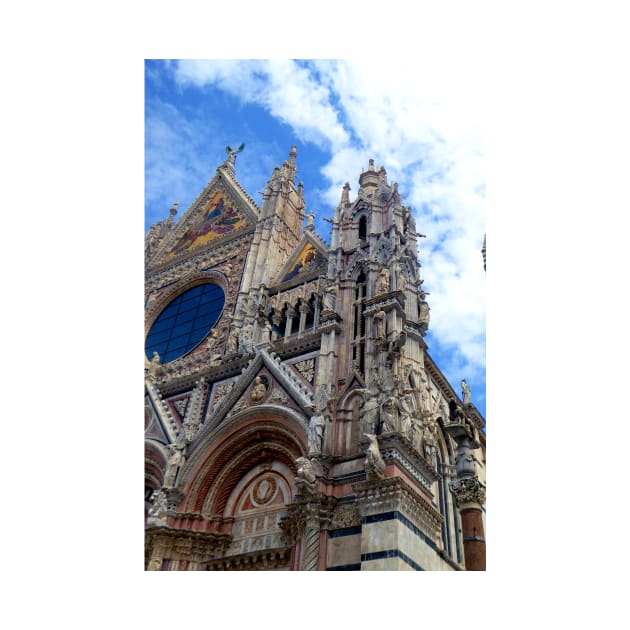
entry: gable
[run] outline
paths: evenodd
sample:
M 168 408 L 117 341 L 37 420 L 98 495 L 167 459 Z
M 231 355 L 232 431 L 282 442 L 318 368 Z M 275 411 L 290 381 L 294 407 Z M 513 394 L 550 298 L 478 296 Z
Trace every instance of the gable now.
M 189 252 L 225 235 L 240 229 L 248 224 L 243 212 L 239 210 L 236 203 L 223 191 L 217 190 L 202 207 L 177 241 L 165 255 L 163 259 L 168 260 L 182 253 Z
M 221 245 L 253 229 L 257 221 L 259 210 L 255 203 L 240 186 L 230 173 L 220 167 L 215 176 L 191 205 L 182 218 L 158 247 L 153 264 L 158 265 L 170 263 L 181 258 L 186 258 L 216 244 Z
M 307 234 L 298 245 L 294 253 L 282 269 L 278 277 L 278 282 L 282 283 L 301 278 L 308 275 L 324 266 L 327 260 L 327 254 L 322 247 L 317 245 L 313 239 Z

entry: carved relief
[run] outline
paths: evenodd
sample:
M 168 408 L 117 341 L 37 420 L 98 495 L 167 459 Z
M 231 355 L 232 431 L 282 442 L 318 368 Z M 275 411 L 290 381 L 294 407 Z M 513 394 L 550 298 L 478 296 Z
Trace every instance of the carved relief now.
M 305 379 L 306 380 L 311 383 L 313 382 L 314 374 L 314 368 L 315 362 L 314 358 L 310 358 L 302 361 L 296 362 L 294 365 L 296 368 Z
M 485 502 L 486 494 L 486 489 L 476 477 L 460 479 L 449 484 L 449 488 L 453 494 L 454 499 L 458 507 L 468 503 L 476 503 L 482 506 Z
M 355 504 L 349 505 L 345 504 L 337 507 L 334 513 L 331 525 L 331 529 L 337 529 L 361 525 L 361 516 Z
M 220 384 L 216 386 L 214 398 L 213 405 L 216 406 L 222 401 L 224 397 L 228 395 L 233 388 L 235 384 L 233 380 L 232 382 Z
M 185 415 L 189 400 L 189 398 L 187 398 L 183 399 L 177 400 L 173 402 L 173 405 L 182 418 L 183 417 L 186 416 Z
M 148 513 L 147 526 L 157 526 L 161 527 L 166 525 L 167 509 L 167 497 L 165 492 L 161 489 L 160 489 L 153 492 L 152 497 L 152 505 Z
M 368 480 L 377 479 L 381 479 L 384 477 L 385 469 L 385 463 L 381 455 L 377 439 L 375 435 L 371 434 L 364 434 L 369 441 L 369 445 L 366 452 L 366 457 L 364 463 L 366 473 L 366 477 Z
M 257 505 L 263 505 L 269 502 L 274 497 L 277 487 L 276 479 L 272 476 L 262 478 L 257 482 L 252 491 L 252 497 Z
M 257 376 L 254 381 L 254 384 L 250 393 L 251 400 L 255 403 L 259 403 L 263 401 L 267 395 L 268 390 L 269 386 L 268 377 L 264 376 Z
M 273 390 L 271 397 L 271 400 L 275 401 L 279 401 L 283 403 L 285 403 L 289 401 L 288 397 L 285 392 L 281 389 L 277 387 Z
M 231 410 L 228 415 L 228 416 L 232 416 L 239 412 L 247 407 L 247 403 L 245 399 L 246 398 L 243 398 L 237 402 Z

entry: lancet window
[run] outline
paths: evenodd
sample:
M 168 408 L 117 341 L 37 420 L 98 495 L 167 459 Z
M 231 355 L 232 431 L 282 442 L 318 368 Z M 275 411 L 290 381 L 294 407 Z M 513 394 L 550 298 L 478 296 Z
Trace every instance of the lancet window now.
M 367 294 L 367 279 L 365 274 L 362 270 L 356 281 L 355 296 L 353 304 L 352 355 L 352 360 L 355 367 L 362 375 L 365 370 L 365 342 L 366 328 L 364 311 Z

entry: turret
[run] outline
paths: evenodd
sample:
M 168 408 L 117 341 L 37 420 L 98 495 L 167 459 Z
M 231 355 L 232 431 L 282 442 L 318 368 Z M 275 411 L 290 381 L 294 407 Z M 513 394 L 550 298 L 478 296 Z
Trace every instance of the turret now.
M 264 189 L 259 221 L 249 255 L 243 280 L 242 292 L 246 292 L 263 284 L 269 286 L 302 237 L 305 205 L 302 181 L 295 187 L 295 175 L 297 171 L 296 160 L 297 150 L 294 144 L 289 154 L 289 159 L 284 161 L 282 167 L 276 165 Z

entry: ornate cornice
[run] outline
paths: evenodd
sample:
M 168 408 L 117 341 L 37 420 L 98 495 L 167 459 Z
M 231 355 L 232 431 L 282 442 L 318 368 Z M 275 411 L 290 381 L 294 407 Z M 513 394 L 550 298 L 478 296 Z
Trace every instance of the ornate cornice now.
M 145 532 L 145 548 L 148 554 L 155 555 L 157 551 L 162 559 L 173 560 L 186 560 L 198 563 L 207 563 L 217 555 L 224 554 L 232 539 L 232 535 L 204 532 L 199 532 L 170 528 L 160 527 L 158 528 L 148 528 Z
M 175 377 L 172 376 L 159 383 L 164 395 L 168 395 L 191 389 L 197 380 L 204 377 L 207 382 L 212 383 L 234 376 L 241 372 L 248 364 L 252 358 L 252 354 L 244 357 L 238 355 L 226 363 L 215 366 L 212 366 L 206 363 L 191 367 L 189 372 Z
M 403 469 L 425 489 L 428 493 L 432 495 L 431 488 L 433 484 L 440 476 L 436 469 L 414 448 L 408 440 L 398 433 L 386 433 L 378 436 L 379 448 L 382 456 L 386 463 L 390 461 L 395 461 L 399 463 Z
M 291 548 L 284 548 L 282 549 L 272 549 L 218 559 L 208 563 L 207 570 L 211 571 L 232 570 L 243 570 L 247 571 L 258 570 L 272 570 L 285 567 L 290 562 L 291 552 Z
M 404 314 L 405 294 L 401 291 L 393 291 L 387 293 L 378 295 L 367 300 L 366 303 L 365 314 L 368 315 L 382 309 L 386 312 L 395 308 Z
M 320 347 L 321 341 L 321 325 L 315 332 L 303 333 L 301 336 L 293 335 L 285 340 L 285 338 L 280 338 L 271 344 L 271 349 L 273 353 L 285 359 L 304 354 L 312 350 Z
M 370 516 L 390 512 L 399 512 L 407 518 L 430 539 L 436 541 L 440 540 L 440 529 L 443 518 L 435 508 L 400 477 L 389 477 L 384 479 L 361 482 L 352 485 L 357 497 L 357 507 L 362 517 Z

